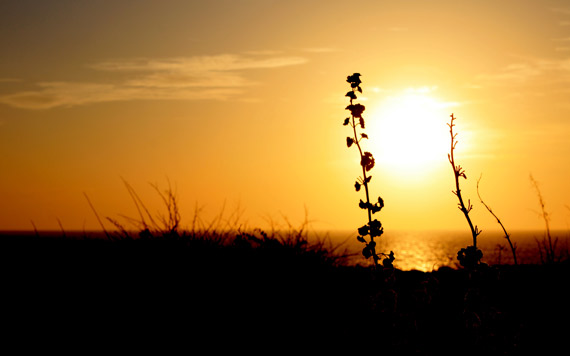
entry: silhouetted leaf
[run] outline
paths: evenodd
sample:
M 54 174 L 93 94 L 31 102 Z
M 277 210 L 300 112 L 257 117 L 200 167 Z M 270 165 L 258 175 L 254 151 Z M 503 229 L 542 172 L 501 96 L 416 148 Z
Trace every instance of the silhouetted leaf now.
M 363 256 L 368 259 L 369 258 L 371 257 L 372 253 L 369 247 L 367 247 L 369 246 L 365 247 L 362 251 Z
M 362 243 L 366 243 L 366 240 L 361 236 L 357 236 L 357 240 Z
M 361 200 L 360 199 L 359 206 L 362 209 L 368 209 L 368 204 Z
M 350 91 L 344 96 L 346 96 L 354 100 L 358 99 L 357 98 L 356 94 L 352 91 Z
M 355 182 L 355 185 L 354 185 L 357 192 L 360 191 L 361 187 L 361 184 L 359 182 Z
M 390 253 L 388 257 L 383 260 L 383 266 L 386 268 L 393 268 L 393 262 L 395 259 L 393 251 L 390 251 Z
M 364 133 L 361 133 L 361 137 L 364 138 L 368 139 L 368 135 Z
M 480 263 L 483 256 L 483 252 L 474 246 L 470 246 L 461 249 L 457 254 L 457 258 L 462 266 L 469 268 L 474 268 Z
M 360 86 L 358 86 L 357 89 L 361 94 L 362 92 L 362 90 Z
M 359 123 L 362 129 L 366 128 L 365 127 L 365 123 L 363 118 L 361 116 L 359 119 Z
M 350 121 L 350 118 L 346 118 L 343 123 L 344 126 L 348 125 Z
M 384 207 L 384 202 L 382 198 L 380 197 L 378 197 L 378 203 L 381 209 L 382 208 Z
M 369 233 L 369 229 L 368 225 L 365 225 L 359 228 L 358 227 L 358 231 L 359 235 L 364 236 L 368 235 Z
M 355 85 L 358 86 L 361 82 L 360 78 L 361 74 L 359 73 L 354 73 L 354 74 L 347 77 L 347 82 L 351 83 L 351 86 L 354 85 Z
M 374 167 L 375 161 L 371 153 L 369 152 L 364 152 L 364 153 L 361 159 L 361 166 L 362 166 L 367 170 L 365 171 L 369 171 Z
M 369 183 L 371 181 L 372 177 L 373 176 L 368 176 L 365 180 L 366 183 Z
M 355 117 L 361 117 L 362 114 L 366 107 L 360 104 L 353 104 L 347 106 L 346 109 L 351 111 L 351 114 Z
M 350 137 L 347 137 L 346 141 L 347 145 L 347 147 L 352 147 L 350 146 L 354 143 L 354 139 Z
M 370 226 L 369 232 L 372 237 L 374 237 L 382 235 L 383 231 L 381 223 L 377 220 L 375 219 L 369 223 L 369 228 Z
M 372 204 L 370 209 L 372 214 L 374 214 L 380 211 L 381 209 L 377 203 L 373 205 Z

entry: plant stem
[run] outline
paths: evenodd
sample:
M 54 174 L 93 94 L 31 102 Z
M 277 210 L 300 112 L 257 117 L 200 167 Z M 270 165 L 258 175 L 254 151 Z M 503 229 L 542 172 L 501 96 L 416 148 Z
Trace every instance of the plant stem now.
M 372 213 L 370 207 L 368 180 L 365 167 L 362 163 L 364 156 L 361 146 L 359 142 L 358 135 L 356 129 L 356 123 L 355 116 L 351 115 L 352 124 L 354 136 L 354 141 L 357 146 L 361 160 L 361 165 L 363 177 L 363 184 L 365 189 L 366 201 L 368 207 L 367 209 L 368 223 L 370 227 L 372 220 Z M 372 246 L 372 254 L 374 261 L 375 266 L 377 266 L 379 258 L 378 257 L 374 246 Z M 370 233 L 370 241 L 374 243 L 374 236 Z M 351 97 L 350 101 L 350 105 L 353 105 L 353 100 Z
M 545 248 L 547 256 L 547 262 L 555 262 L 555 250 L 558 240 L 556 239 L 553 246 L 550 230 L 549 223 L 549 216 L 548 212 L 546 212 L 545 208 L 545 204 L 537 182 L 530 174 L 530 179 L 537 193 L 542 214 L 541 214 L 545 224 L 548 245 L 547 247 L 545 243 Z
M 356 123 L 354 115 L 352 115 L 352 124 L 354 135 L 354 140 L 358 148 L 361 160 L 361 162 L 364 156 L 362 149 L 359 142 L 358 136 L 356 130 Z M 366 202 L 370 204 L 369 195 L 369 189 L 367 179 L 366 171 L 365 167 L 361 164 L 362 171 L 363 175 L 363 183 L 365 190 L 366 198 Z M 372 214 L 370 209 L 367 209 L 368 212 L 368 216 L 369 224 L 372 220 Z M 350 102 L 351 106 L 353 104 L 353 100 L 351 98 Z M 371 235 L 371 240 L 373 240 L 373 238 Z
M 516 255 L 516 247 L 514 246 L 506 229 L 500 220 L 497 216 L 487 204 L 483 201 L 479 192 L 479 183 L 481 179 L 481 176 L 477 181 L 477 193 L 480 200 L 480 201 L 490 213 L 494 216 L 498 223 L 501 227 L 510 246 L 513 256 L 514 264 L 518 266 Z
M 472 207 L 470 203 L 468 207 L 465 206 L 461 193 L 459 182 L 459 177 L 467 178 L 463 169 L 459 166 L 455 165 L 454 156 L 454 150 L 456 146 L 457 142 L 455 138 L 457 134 L 453 133 L 454 122 L 455 118 L 453 114 L 451 114 L 451 122 L 447 125 L 450 127 L 451 143 L 451 148 L 450 153 L 448 157 L 453 169 L 455 181 L 456 189 L 453 193 L 459 198 L 459 208 L 463 213 L 469 225 L 472 234 L 473 242 L 473 246 L 477 248 L 477 237 L 480 233 L 475 225 L 474 226 L 469 216 L 469 213 Z

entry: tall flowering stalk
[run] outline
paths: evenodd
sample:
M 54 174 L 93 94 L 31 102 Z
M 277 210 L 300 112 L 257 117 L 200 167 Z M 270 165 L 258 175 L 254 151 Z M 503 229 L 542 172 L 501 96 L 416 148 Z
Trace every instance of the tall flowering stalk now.
M 357 98 L 357 92 L 362 94 L 361 82 L 359 73 L 355 73 L 347 77 L 347 82 L 351 85 L 351 90 L 344 95 L 350 99 L 350 104 L 345 108 L 351 112 L 351 116 L 345 119 L 343 125 L 352 127 L 352 136 L 347 136 L 346 141 L 347 147 L 356 147 L 359 153 L 362 172 L 362 176 L 358 177 L 354 185 L 356 191 L 359 192 L 363 185 L 365 194 L 366 201 L 360 199 L 359 206 L 362 209 L 367 211 L 368 222 L 358 229 L 358 233 L 357 240 L 365 245 L 362 251 L 363 256 L 368 259 L 372 257 L 375 267 L 379 265 L 380 258 L 376 250 L 376 243 L 375 238 L 379 238 L 384 232 L 381 222 L 373 218 L 373 214 L 379 212 L 384 206 L 384 201 L 380 196 L 374 204 L 370 202 L 370 193 L 369 184 L 372 178 L 369 174 L 370 170 L 374 167 L 375 161 L 372 153 L 363 150 L 361 141 L 368 138 L 367 134 L 362 132 L 365 128 L 365 122 L 362 115 L 365 109 L 364 105 L 354 102 Z M 389 255 L 381 254 L 387 257 L 382 262 L 385 267 L 391 267 L 394 260 L 394 253 L 391 251 Z

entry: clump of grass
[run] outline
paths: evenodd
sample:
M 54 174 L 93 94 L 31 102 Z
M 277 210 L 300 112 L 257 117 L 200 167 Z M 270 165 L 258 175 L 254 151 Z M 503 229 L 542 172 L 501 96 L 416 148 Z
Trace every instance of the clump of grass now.
M 461 166 L 456 164 L 454 154 L 455 149 L 458 142 L 456 138 L 457 134 L 452 130 L 455 126 L 454 122 L 455 118 L 453 112 L 450 116 L 451 120 L 449 124 L 451 139 L 451 149 L 448 158 L 453 170 L 455 182 L 455 189 L 453 192 L 457 197 L 459 201 L 458 206 L 459 210 L 463 213 L 468 223 L 472 235 L 473 245 L 461 249 L 458 253 L 457 257 L 461 265 L 470 269 L 474 268 L 480 264 L 483 254 L 481 250 L 477 248 L 477 237 L 481 232 L 476 225 L 474 225 L 469 215 L 469 214 L 473 207 L 469 199 L 466 205 L 462 196 L 459 182 L 459 178 L 467 179 L 465 171 Z
M 345 119 L 343 125 L 352 127 L 352 135 L 346 138 L 347 147 L 355 146 L 358 150 L 360 159 L 360 164 L 362 171 L 362 176 L 358 177 L 354 185 L 356 192 L 360 191 L 363 185 L 365 194 L 366 201 L 360 200 L 359 205 L 360 208 L 367 211 L 368 222 L 358 229 L 358 233 L 357 240 L 365 245 L 362 251 L 364 258 L 372 258 L 375 268 L 379 266 L 380 257 L 376 250 L 376 243 L 375 238 L 379 238 L 383 233 L 383 227 L 380 221 L 376 219 L 372 219 L 373 214 L 378 213 L 384 206 L 384 200 L 379 196 L 377 202 L 371 204 L 370 197 L 370 189 L 369 185 L 372 178 L 368 173 L 375 166 L 375 161 L 372 153 L 364 150 L 361 144 L 362 140 L 369 138 L 367 134 L 362 132 L 365 128 L 365 121 L 362 115 L 365 109 L 364 105 L 354 102 L 357 98 L 356 92 L 362 93 L 360 73 L 355 73 L 347 77 L 347 82 L 351 85 L 351 90 L 344 95 L 350 99 L 350 104 L 345 108 L 351 112 L 351 116 Z M 381 263 L 386 267 L 393 267 L 394 254 L 391 250 L 390 255 L 382 254 L 386 257 Z
M 126 225 L 122 223 L 118 220 L 107 216 L 106 220 L 114 226 L 116 231 L 112 232 L 107 229 L 104 224 L 88 196 L 84 193 L 86 199 L 104 233 L 109 240 L 126 239 L 134 239 L 132 231 L 138 231 L 138 238 L 150 238 L 155 237 L 174 238 L 179 236 L 179 231 L 181 216 L 179 211 L 177 195 L 169 181 L 167 189 L 161 190 L 157 184 L 150 184 L 161 198 L 166 209 L 166 214 L 163 213 L 153 216 L 135 190 L 125 179 L 122 179 L 125 186 L 137 210 L 139 217 L 135 218 L 120 214 L 119 215 L 135 228 L 129 230 Z
M 347 250 L 340 251 L 341 245 L 335 245 L 329 240 L 319 238 L 309 239 L 309 220 L 306 211 L 304 221 L 298 228 L 285 218 L 287 228 L 275 228 L 273 224 L 269 234 L 260 228 L 250 229 L 243 220 L 243 210 L 238 206 L 233 213 L 226 213 L 225 203 L 219 213 L 210 220 L 206 221 L 201 218 L 203 208 L 196 205 L 190 228 L 186 229 L 181 228 L 181 215 L 176 191 L 169 182 L 167 188 L 161 190 L 157 184 L 150 184 L 164 203 L 164 211 L 153 215 L 132 186 L 124 179 L 122 180 L 137 210 L 138 217 L 132 217 L 122 214 L 118 214 L 126 223 L 114 218 L 106 217 L 106 222 L 112 224 L 114 229 L 107 229 L 88 196 L 84 194 L 104 233 L 111 242 L 129 241 L 140 242 L 146 241 L 150 243 L 143 246 L 161 246 L 160 242 L 171 241 L 176 243 L 172 247 L 186 251 L 192 255 L 193 259 L 210 263 L 215 260 L 223 259 L 222 265 L 246 263 L 243 259 L 252 258 L 256 261 L 262 261 L 273 266 L 281 264 L 304 264 L 337 266 L 346 264 L 349 256 Z
M 131 185 L 123 178 L 123 182 L 136 208 L 139 215 L 139 220 L 122 215 L 122 217 L 128 220 L 140 229 L 139 236 L 145 238 L 156 236 L 169 237 L 175 237 L 179 236 L 179 229 L 181 218 L 179 210 L 176 190 L 172 186 L 168 180 L 168 187 L 162 191 L 157 184 L 150 184 L 160 197 L 164 204 L 167 213 L 160 213 L 154 218 Z M 113 222 L 111 218 L 109 221 Z
M 287 228 L 283 229 L 272 229 L 269 233 L 262 229 L 258 228 L 251 230 L 243 231 L 239 231 L 231 242 L 230 247 L 237 248 L 242 251 L 254 251 L 257 256 L 262 255 L 269 265 L 288 263 L 298 263 L 315 265 L 340 266 L 346 265 L 349 255 L 346 251 L 339 251 L 340 245 L 333 245 L 331 241 L 317 236 L 313 239 L 310 239 L 309 232 L 309 220 L 305 219 L 302 224 L 298 227 L 293 226 L 286 218 Z
M 492 210 L 483 200 L 481 197 L 479 190 L 479 185 L 481 178 L 481 176 L 477 181 L 477 193 L 481 203 L 482 203 L 489 212 L 496 219 L 498 223 L 501 227 L 505 235 L 505 239 L 508 241 L 513 257 L 514 264 L 517 265 L 516 248 L 517 248 L 516 244 L 513 244 L 510 238 L 510 235 L 499 218 Z M 502 250 L 502 245 L 499 249 L 499 264 L 500 262 L 500 253 Z

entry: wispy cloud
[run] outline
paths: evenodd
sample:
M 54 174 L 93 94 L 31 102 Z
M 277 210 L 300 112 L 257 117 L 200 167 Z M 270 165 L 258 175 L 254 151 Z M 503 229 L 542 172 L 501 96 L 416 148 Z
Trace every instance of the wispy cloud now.
M 553 38 L 552 41 L 557 42 L 566 43 L 570 43 L 570 37 L 562 37 L 560 38 Z
M 520 85 L 529 83 L 570 82 L 570 58 L 552 59 L 529 58 L 522 61 L 512 63 L 500 69 L 493 73 L 487 73 L 478 75 L 473 84 L 483 87 L 488 86 Z M 560 48 L 561 53 L 567 49 Z
M 436 86 L 423 86 L 421 87 L 413 87 L 407 88 L 403 91 L 408 94 L 427 94 L 436 91 L 438 87 Z
M 554 12 L 563 14 L 568 15 L 570 15 L 570 9 L 566 8 L 550 8 L 550 10 Z
M 408 27 L 394 26 L 388 28 L 388 31 L 393 32 L 405 32 L 409 30 L 409 28 Z
M 328 53 L 337 52 L 340 50 L 335 48 L 329 47 L 313 47 L 311 48 L 305 48 L 302 50 L 308 53 Z
M 201 56 L 185 58 L 155 59 L 142 59 L 130 60 L 108 61 L 90 65 L 94 69 L 114 71 L 163 71 L 187 73 L 200 73 L 222 71 L 232 71 L 248 69 L 274 68 L 305 63 L 307 59 L 299 57 L 272 57 L 268 58 L 248 57 L 231 55 L 205 56 Z
M 243 52 L 243 54 L 250 55 L 268 56 L 273 55 L 279 55 L 283 52 L 282 51 L 274 50 L 251 50 Z
M 48 109 L 61 106 L 68 107 L 96 103 L 116 101 L 143 100 L 227 100 L 240 95 L 244 87 L 256 84 L 248 79 L 243 71 L 255 69 L 270 69 L 302 64 L 306 62 L 306 58 L 296 57 L 279 57 L 231 55 L 184 57 L 161 59 L 140 59 L 107 61 L 91 64 L 90 68 L 99 71 L 116 72 L 128 78 L 113 83 L 75 82 L 62 81 L 37 83 L 35 90 L 22 91 L 0 96 L 0 102 L 15 107 L 29 109 Z
M 68 82 L 47 82 L 38 84 L 39 90 L 18 92 L 0 97 L 0 102 L 14 107 L 28 109 L 49 109 L 57 107 L 69 107 L 81 105 L 105 102 L 139 100 L 225 100 L 240 93 L 238 89 L 224 88 L 208 88 L 204 90 L 196 90 L 188 88 L 151 87 L 135 86 L 124 84 L 103 84 Z
M 526 63 L 523 62 L 519 63 L 513 63 L 508 65 L 493 73 L 482 74 L 478 76 L 478 81 L 488 84 L 521 83 L 539 75 L 543 72 L 544 68 L 537 63 Z

